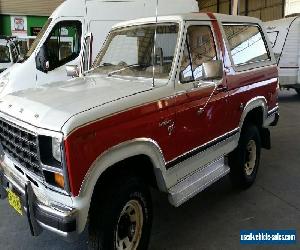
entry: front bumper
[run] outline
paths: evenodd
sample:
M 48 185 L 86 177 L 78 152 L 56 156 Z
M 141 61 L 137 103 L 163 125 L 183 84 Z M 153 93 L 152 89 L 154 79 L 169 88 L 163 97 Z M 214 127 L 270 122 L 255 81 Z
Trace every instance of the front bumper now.
M 2 162 L 0 166 L 0 199 L 6 199 L 7 195 L 7 188 L 11 189 L 20 199 L 22 207 L 22 212 L 27 216 L 28 222 L 31 232 L 33 236 L 38 236 L 45 229 L 53 232 L 63 237 L 67 240 L 71 241 L 77 238 L 76 227 L 77 216 L 78 212 L 77 210 L 55 205 L 48 205 L 40 201 L 35 194 L 33 187 L 34 183 L 29 180 L 22 182 L 15 176 L 10 175 L 5 173 L 5 164 Z

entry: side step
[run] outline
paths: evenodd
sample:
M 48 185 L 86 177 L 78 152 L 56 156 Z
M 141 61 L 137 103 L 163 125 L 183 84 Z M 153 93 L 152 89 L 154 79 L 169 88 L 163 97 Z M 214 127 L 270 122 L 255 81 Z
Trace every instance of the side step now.
M 230 172 L 230 168 L 224 164 L 224 156 L 190 175 L 171 188 L 169 191 L 169 201 L 173 206 L 177 207 L 179 206 L 218 180 Z

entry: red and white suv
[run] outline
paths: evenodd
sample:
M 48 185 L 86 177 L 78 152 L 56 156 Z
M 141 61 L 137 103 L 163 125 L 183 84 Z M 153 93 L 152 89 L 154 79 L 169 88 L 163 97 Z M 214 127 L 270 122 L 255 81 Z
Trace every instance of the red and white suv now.
M 258 170 L 261 148 L 270 148 L 269 125 L 276 125 L 279 116 L 277 103 L 278 75 L 275 59 L 262 24 L 258 19 L 247 17 L 195 13 L 183 15 L 161 17 L 142 19 L 121 23 L 113 28 L 95 62 L 93 69 L 80 78 L 8 95 L 0 102 L 0 133 L 2 149 L 0 173 L 1 197 L 8 198 L 10 204 L 22 215 L 27 215 L 32 235 L 38 235 L 43 228 L 68 238 L 80 234 L 88 224 L 91 248 L 102 249 L 142 249 L 147 247 L 151 230 L 152 210 L 149 186 L 168 193 L 170 202 L 175 206 L 180 205 L 228 173 L 236 186 L 247 189 L 254 181 Z

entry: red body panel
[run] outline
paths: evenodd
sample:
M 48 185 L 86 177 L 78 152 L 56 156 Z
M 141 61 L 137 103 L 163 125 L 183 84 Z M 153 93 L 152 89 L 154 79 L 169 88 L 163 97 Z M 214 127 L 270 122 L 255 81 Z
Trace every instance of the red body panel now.
M 209 99 L 214 87 L 201 88 L 176 96 L 174 91 L 174 96 L 130 109 L 101 120 L 90 123 L 72 132 L 65 140 L 65 148 L 71 191 L 73 195 L 77 196 L 85 176 L 94 161 L 104 152 L 110 148 L 123 142 L 137 138 L 150 138 L 157 142 L 162 150 L 166 162 L 169 162 L 183 154 L 216 138 L 238 127 L 242 113 L 241 104 L 245 105 L 248 101 L 257 96 L 264 96 L 268 102 L 269 110 L 276 106 L 277 98 L 277 69 L 275 65 L 267 68 L 255 69 L 238 74 L 229 64 L 230 60 L 217 21 L 213 20 L 212 25 L 218 41 L 221 58 L 226 68 L 230 69 L 228 75 L 224 74 L 222 85 L 227 86 L 228 91 L 215 91 L 202 114 L 198 113 L 199 108 L 203 108 Z M 161 126 L 161 123 L 170 120 L 175 121 L 175 129 L 170 135 L 167 127 Z

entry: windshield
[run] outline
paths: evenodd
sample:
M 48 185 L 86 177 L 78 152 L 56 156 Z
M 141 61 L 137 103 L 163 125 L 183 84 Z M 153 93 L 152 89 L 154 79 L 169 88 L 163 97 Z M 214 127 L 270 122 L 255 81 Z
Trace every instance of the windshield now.
M 31 46 L 24 58 L 25 59 L 29 58 L 32 54 L 38 45 L 44 34 L 48 28 L 52 20 L 53 19 L 49 18 L 37 36 Z
M 10 57 L 9 47 L 5 45 L 0 45 L 0 63 L 9 63 L 11 62 Z
M 146 25 L 136 26 L 118 29 L 111 32 L 103 48 L 95 60 L 92 72 L 107 74 L 110 76 L 115 75 L 138 77 L 152 78 L 154 72 L 155 74 L 155 78 L 162 79 L 169 79 L 169 75 L 171 70 L 178 38 L 178 24 L 161 24 L 159 25 L 152 24 Z M 155 29 L 157 29 L 155 48 L 155 54 L 154 51 Z M 153 69 L 153 63 L 155 67 L 155 71 Z

